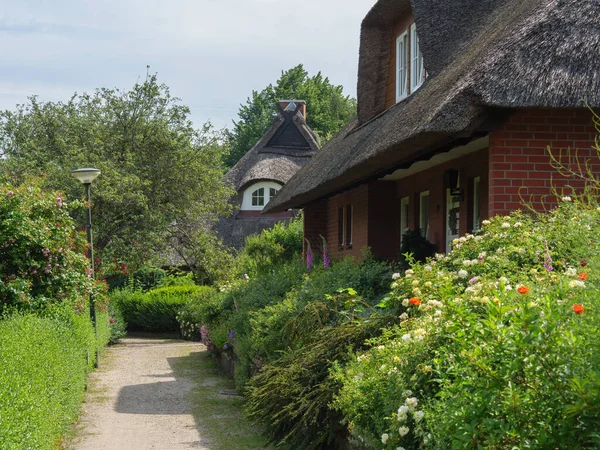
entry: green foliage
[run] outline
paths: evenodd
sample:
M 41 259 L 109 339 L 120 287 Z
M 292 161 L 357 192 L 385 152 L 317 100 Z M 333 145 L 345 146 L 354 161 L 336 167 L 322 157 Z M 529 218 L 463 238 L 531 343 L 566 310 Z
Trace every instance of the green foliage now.
M 335 323 L 341 317 L 336 311 L 319 311 L 330 315 L 333 323 L 311 327 L 302 333 L 304 345 L 295 350 L 290 349 L 283 353 L 280 358 L 267 365 L 252 379 L 247 390 L 247 410 L 251 418 L 266 425 L 267 435 L 279 446 L 297 449 L 334 449 L 343 448 L 345 433 L 342 414 L 328 407 L 341 386 L 335 380 L 329 377 L 329 370 L 333 361 L 344 362 L 350 350 L 360 348 L 364 341 L 378 331 L 379 325 L 374 321 Z M 309 317 L 314 318 L 312 306 L 304 311 Z M 345 295 L 339 295 L 331 298 L 342 299 L 342 304 L 337 306 L 342 308 Z
M 87 315 L 74 313 L 71 308 L 53 308 L 44 316 L 18 314 L 0 321 L 0 427 L 0 441 L 4 450 L 34 449 L 54 449 L 61 436 L 65 433 L 78 414 L 85 387 L 86 374 L 93 366 L 95 355 L 95 343 L 93 328 Z
M 440 255 L 424 264 L 414 264 L 403 277 L 395 274 L 391 294 L 382 304 L 390 315 L 401 319 L 381 337 L 370 341 L 371 349 L 366 352 L 357 352 L 347 365 L 336 367 L 335 377 L 343 386 L 333 405 L 345 416 L 354 439 L 368 448 L 395 449 L 400 446 L 409 449 L 480 448 L 501 449 L 594 448 L 600 443 L 597 426 L 600 416 L 600 348 L 594 337 L 599 331 L 597 290 L 600 265 L 600 208 L 591 196 L 576 198 L 565 197 L 558 208 L 534 219 L 519 212 L 485 221 L 482 232 L 454 240 L 454 250 L 448 255 Z
M 303 216 L 300 215 L 288 222 L 282 222 L 275 224 L 273 228 L 264 230 L 258 235 L 247 237 L 244 248 L 238 260 L 238 264 L 243 272 L 253 276 L 269 270 L 295 258 L 302 253 L 303 243 Z
M 113 302 L 110 301 L 108 311 L 108 319 L 110 334 L 108 342 L 110 344 L 115 344 L 122 338 L 126 335 L 126 331 L 127 325 L 120 310 L 115 306 Z
M 169 332 L 180 331 L 177 315 L 192 298 L 203 297 L 212 293 L 212 288 L 203 286 L 185 285 L 183 286 L 170 286 L 151 290 L 147 292 L 138 291 L 126 289 L 112 292 L 111 299 L 122 314 L 129 330 L 140 330 L 158 332 Z
M 65 192 L 71 198 L 82 198 L 83 188 L 70 174 L 71 170 L 82 167 L 96 167 L 103 173 L 94 183 L 92 191 L 95 247 L 97 251 L 99 273 L 122 273 L 136 268 L 148 260 L 163 260 L 165 246 L 175 245 L 168 238 L 182 228 L 198 234 L 229 209 L 228 199 L 232 192 L 222 181 L 223 170 L 221 166 L 222 135 L 206 123 L 201 130 L 194 129 L 189 118 L 189 110 L 170 94 L 168 87 L 157 82 L 156 76 L 150 74 L 144 82 L 135 84 L 131 90 L 99 89 L 91 94 L 75 94 L 66 102 L 41 102 L 34 97 L 13 112 L 5 111 L 0 114 L 0 177 L 22 181 L 26 176 L 46 174 L 45 186 Z M 82 210 L 77 217 L 77 223 L 85 223 Z
M 423 235 L 422 230 L 408 230 L 403 234 L 401 247 L 402 261 L 405 263 L 409 263 L 404 255 L 410 254 L 413 260 L 420 262 L 424 262 L 426 259 L 431 257 L 435 254 L 436 246 L 427 240 Z
M 333 86 L 327 77 L 324 78 L 320 72 L 311 77 L 301 64 L 286 71 L 282 72 L 281 76 L 275 85 L 270 84 L 260 92 L 253 91 L 251 97 L 247 99 L 246 104 L 241 106 L 238 113 L 239 121 L 235 122 L 233 131 L 228 133 L 231 149 L 225 160 L 226 167 L 231 167 L 253 147 L 268 130 L 278 111 L 277 106 L 278 102 L 283 99 L 292 99 L 305 100 L 307 104 L 307 123 L 318 135 L 322 144 L 331 139 L 356 113 L 356 101 L 348 96 L 343 96 L 343 86 Z
M 85 308 L 84 299 L 92 290 L 99 297 L 105 286 L 94 283 L 87 273 L 89 262 L 85 256 L 86 244 L 85 235 L 77 231 L 74 222 L 69 215 L 69 208 L 82 206 L 78 201 L 70 205 L 59 191 L 42 191 L 40 185 L 42 181 L 29 179 L 20 186 L 8 185 L 0 186 L 0 312 L 9 307 L 21 310 L 37 310 L 53 303 L 66 302 L 75 306 L 81 311 Z

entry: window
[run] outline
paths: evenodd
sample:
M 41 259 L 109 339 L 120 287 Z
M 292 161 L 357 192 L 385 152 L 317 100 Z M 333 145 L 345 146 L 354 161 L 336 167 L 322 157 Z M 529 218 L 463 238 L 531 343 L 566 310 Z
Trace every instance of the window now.
M 344 245 L 344 208 L 339 206 L 338 211 L 338 248 L 342 249 Z
M 348 248 L 352 248 L 353 222 L 353 205 L 347 205 L 344 207 L 338 207 L 338 249 Z
M 472 208 L 473 214 L 473 231 L 478 231 L 480 228 L 480 204 L 479 206 L 480 200 L 480 177 L 476 177 L 473 182 L 473 210 Z
M 264 188 L 259 188 L 252 193 L 252 206 L 264 206 L 265 202 L 264 201 Z
M 424 237 L 429 241 L 429 224 L 430 206 L 429 191 L 425 191 L 420 193 L 420 201 L 419 222 L 419 226 Z
M 353 215 L 353 206 L 347 204 L 345 214 L 346 212 L 345 223 L 345 239 L 346 247 L 352 247 Z
M 396 43 L 396 70 L 397 74 L 396 83 L 396 102 L 400 101 L 408 95 L 408 63 L 409 59 L 408 50 L 408 34 L 406 32 L 397 38 Z
M 405 197 L 401 199 L 400 223 L 401 245 L 403 238 L 404 234 L 409 230 L 409 197 Z
M 415 92 L 422 84 L 425 78 L 425 73 L 423 65 L 423 58 L 420 49 L 418 36 L 416 30 L 416 25 L 412 24 L 410 28 L 411 52 L 411 93 Z
M 263 209 L 267 203 L 275 197 L 281 188 L 281 184 L 271 181 L 259 181 L 249 186 L 244 190 L 242 199 L 241 210 L 250 211 L 259 211 Z

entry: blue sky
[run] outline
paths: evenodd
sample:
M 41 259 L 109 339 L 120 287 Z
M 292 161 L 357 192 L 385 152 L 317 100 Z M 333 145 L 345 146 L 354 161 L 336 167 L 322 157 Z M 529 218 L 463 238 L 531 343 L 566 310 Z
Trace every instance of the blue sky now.
M 282 71 L 302 62 L 311 75 L 320 71 L 334 83 L 344 85 L 345 93 L 355 97 L 360 22 L 375 0 L 63 0 L 2 0 L 0 11 L 0 109 L 12 109 L 33 94 L 46 101 L 66 100 L 75 92 L 90 92 L 99 87 L 128 89 L 145 76 L 146 66 L 171 88 L 171 92 L 191 108 L 193 121 L 198 125 L 210 119 L 218 127 L 229 126 L 239 107 L 253 90 L 259 90 L 277 79 Z

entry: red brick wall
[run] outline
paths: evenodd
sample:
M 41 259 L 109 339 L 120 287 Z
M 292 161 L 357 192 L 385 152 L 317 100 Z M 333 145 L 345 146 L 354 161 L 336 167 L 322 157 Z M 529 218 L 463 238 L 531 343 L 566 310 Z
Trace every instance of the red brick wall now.
M 489 169 L 490 184 L 489 215 L 505 214 L 515 209 L 523 208 L 522 199 L 531 200 L 534 207 L 539 210 L 555 204 L 555 197 L 551 196 L 553 185 L 559 189 L 569 184 L 575 187 L 582 187 L 582 182 L 575 180 L 568 180 L 558 174 L 550 165 L 550 159 L 546 148 L 550 145 L 555 152 L 569 148 L 577 149 L 580 159 L 592 158 L 595 172 L 600 172 L 596 152 L 591 149 L 596 134 L 590 111 L 586 109 L 524 109 L 516 112 L 501 129 L 490 134 L 489 157 L 490 162 Z
M 400 238 L 400 203 L 396 196 L 396 183 L 392 181 L 375 181 L 369 183 L 368 212 L 369 219 L 368 234 L 368 244 L 371 248 L 372 254 L 378 258 L 390 260 L 394 260 L 398 258 L 399 254 Z
M 304 250 L 306 253 L 306 240 L 308 240 L 314 252 L 320 253 L 321 243 L 320 235 L 327 236 L 328 210 L 327 205 L 329 201 L 325 198 L 316 201 L 309 204 L 304 207 Z
M 402 179 L 397 182 L 397 207 L 400 208 L 400 202 L 403 197 L 409 197 L 409 228 L 414 229 L 419 228 L 419 214 L 420 192 L 430 190 L 430 217 L 429 240 L 436 245 L 440 252 L 445 251 L 446 227 L 446 187 L 444 183 L 444 172 L 448 169 L 455 169 L 459 171 L 461 188 L 464 192 L 464 198 L 459 207 L 459 230 L 461 235 L 472 230 L 472 186 L 474 177 L 480 177 L 480 211 L 482 219 L 487 217 L 487 197 L 488 153 L 487 148 L 471 154 L 439 165 Z M 399 227 L 394 231 L 399 234 Z
M 356 188 L 331 197 L 328 202 L 328 211 L 327 232 L 326 236 L 330 255 L 332 259 L 341 259 L 347 256 L 351 256 L 360 257 L 362 247 L 368 246 L 368 185 L 364 184 Z M 338 208 L 347 206 L 352 204 L 353 210 L 353 223 L 352 244 L 351 248 L 338 248 Z

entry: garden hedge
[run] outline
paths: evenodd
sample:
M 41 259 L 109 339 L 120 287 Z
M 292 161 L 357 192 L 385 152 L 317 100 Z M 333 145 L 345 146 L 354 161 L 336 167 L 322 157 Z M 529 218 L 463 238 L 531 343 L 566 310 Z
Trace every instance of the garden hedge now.
M 20 314 L 0 320 L 0 441 L 2 450 L 43 449 L 53 449 L 78 415 L 86 384 L 86 375 L 94 366 L 96 349 L 93 326 L 87 314 L 77 314 L 69 307 L 56 307 L 41 316 L 32 314 Z M 100 342 L 104 345 L 108 339 L 108 322 L 106 314 L 98 314 Z

